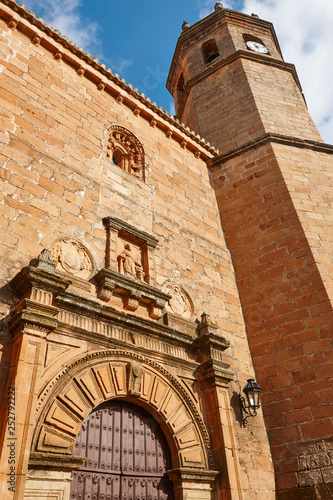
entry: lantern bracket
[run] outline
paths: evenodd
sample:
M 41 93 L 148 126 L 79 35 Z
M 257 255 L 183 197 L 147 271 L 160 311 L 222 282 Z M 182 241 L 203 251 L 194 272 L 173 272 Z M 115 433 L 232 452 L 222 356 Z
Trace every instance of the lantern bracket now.
M 257 416 L 257 411 L 260 407 L 260 399 L 261 387 L 256 383 L 254 379 L 248 379 L 247 383 L 243 390 L 246 398 L 244 398 L 239 392 L 239 401 L 242 420 L 242 425 L 245 429 L 247 425 L 247 420 L 249 416 Z

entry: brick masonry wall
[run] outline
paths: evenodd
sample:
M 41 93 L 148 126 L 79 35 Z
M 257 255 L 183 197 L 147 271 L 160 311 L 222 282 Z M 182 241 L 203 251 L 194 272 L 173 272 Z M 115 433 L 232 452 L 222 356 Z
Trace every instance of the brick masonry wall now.
M 242 61 L 238 60 L 231 65 L 225 66 L 210 75 L 196 84 L 189 92 L 189 98 L 181 115 L 181 120 L 217 147 L 222 152 L 230 150 L 242 144 L 250 141 L 264 133 L 264 129 L 253 98 L 250 87 L 243 77 Z M 244 119 L 246 115 L 248 119 Z
M 324 458 L 328 469 L 323 473 L 313 459 L 305 470 L 303 455 L 309 454 L 309 443 L 316 449 L 322 445 L 330 449 L 333 423 L 331 372 L 332 360 L 332 312 L 331 305 L 320 271 L 295 207 L 275 154 L 276 148 L 281 157 L 281 147 L 268 144 L 211 167 L 228 247 L 232 252 L 239 290 L 251 350 L 259 384 L 263 387 L 263 406 L 275 467 L 280 498 L 303 498 L 298 496 L 301 487 L 307 487 L 310 495 L 316 494 L 315 485 L 322 484 L 323 491 L 330 491 L 330 458 Z M 284 148 L 284 171 L 287 178 L 287 158 L 294 156 Z M 302 165 L 301 156 L 309 154 L 300 149 L 297 154 Z M 326 498 L 309 496 L 304 498 Z
M 231 259 L 223 237 L 215 195 L 205 163 L 157 128 L 102 90 L 98 90 L 96 84 L 77 74 L 71 66 L 58 60 L 41 46 L 33 44 L 30 38 L 17 30 L 12 30 L 1 20 L 0 31 L 2 75 L 1 80 L 1 175 L 0 220 L 2 235 L 0 249 L 1 313 L 5 318 L 17 300 L 8 286 L 10 280 L 56 238 L 65 236 L 79 239 L 92 254 L 96 271 L 104 266 L 106 237 L 101 218 L 112 215 L 160 238 L 155 255 L 157 287 L 170 277 L 180 280 L 189 292 L 194 302 L 196 318 L 204 311 L 216 318 L 220 334 L 232 341 L 224 359 L 229 362 L 236 375 L 230 389 L 230 398 L 253 372 Z M 262 418 L 258 417 L 248 429 L 240 429 L 235 408 L 233 419 L 234 430 L 241 452 L 242 487 L 247 498 L 273 498 L 274 484 L 268 444 Z M 137 136 L 144 146 L 146 157 L 146 184 L 124 172 L 106 158 L 106 144 L 109 126 L 114 123 L 126 127 Z M 12 340 L 2 331 L 1 384 L 5 383 Z
M 275 144 L 274 149 L 275 155 L 279 162 L 284 179 L 288 186 L 289 192 L 316 262 L 330 300 L 333 301 L 333 256 L 332 252 L 333 232 L 332 225 L 333 217 L 332 172 L 332 155 L 309 149 L 302 149 L 294 148 L 290 151 L 288 147 Z
M 204 137 L 222 153 L 232 150 L 256 139 L 266 133 L 272 133 L 312 140 L 321 141 L 321 138 L 308 112 L 301 94 L 290 72 L 254 61 L 237 59 L 230 64 L 216 69 L 212 74 L 197 82 L 190 88 L 188 97 L 180 116 L 181 120 L 192 129 L 196 131 Z

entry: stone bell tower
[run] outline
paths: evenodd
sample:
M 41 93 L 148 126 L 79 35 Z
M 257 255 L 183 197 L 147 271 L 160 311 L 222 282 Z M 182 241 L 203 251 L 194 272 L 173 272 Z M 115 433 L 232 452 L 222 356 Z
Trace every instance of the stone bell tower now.
M 283 61 L 279 45 L 272 24 L 262 20 L 255 15 L 249 16 L 224 8 L 217 2 L 214 13 L 192 26 L 184 21 L 182 33 L 178 41 L 168 78 L 167 87 L 174 97 L 177 116 L 179 120 L 204 137 L 222 152 L 235 148 L 254 140 L 268 132 L 288 136 L 295 136 L 305 139 L 321 141 L 320 136 L 308 112 L 294 66 Z
M 274 461 L 279 499 L 304 498 L 331 498 L 333 494 L 333 391 L 331 382 L 333 374 L 332 338 L 333 334 L 332 304 L 333 296 L 333 192 L 332 187 L 333 147 L 323 142 L 308 112 L 295 67 L 284 61 L 272 24 L 257 17 L 229 10 L 217 3 L 212 14 L 192 26 L 185 22 L 177 44 L 168 79 L 167 87 L 174 97 L 178 119 L 217 147 L 220 153 L 210 164 L 211 179 L 214 185 L 227 244 L 232 254 L 248 337 L 258 382 L 263 388 L 263 410 Z

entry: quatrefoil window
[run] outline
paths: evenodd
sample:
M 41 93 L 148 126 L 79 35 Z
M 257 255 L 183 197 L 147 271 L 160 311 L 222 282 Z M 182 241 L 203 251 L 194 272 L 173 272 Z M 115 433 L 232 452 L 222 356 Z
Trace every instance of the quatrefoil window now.
M 145 180 L 144 163 L 144 150 L 139 140 L 129 131 L 123 127 L 118 125 L 113 125 L 110 130 L 109 135 L 107 149 L 107 156 L 115 165 L 137 178 L 144 181 Z

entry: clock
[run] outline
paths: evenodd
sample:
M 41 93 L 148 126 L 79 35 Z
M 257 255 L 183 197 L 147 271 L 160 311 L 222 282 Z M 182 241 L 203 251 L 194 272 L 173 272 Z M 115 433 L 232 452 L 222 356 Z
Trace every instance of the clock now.
M 246 45 L 250 50 L 260 53 L 264 54 L 268 54 L 269 52 L 267 48 L 263 44 L 253 41 L 248 41 L 247 40 Z

